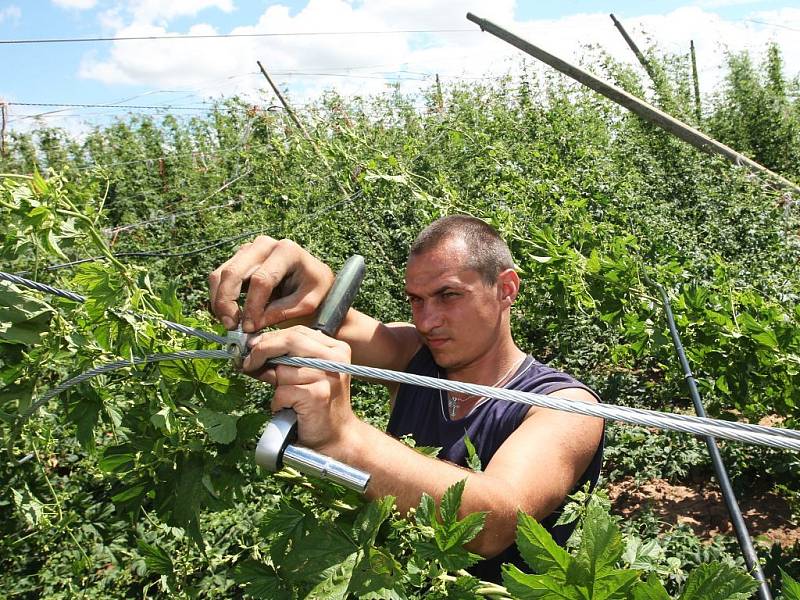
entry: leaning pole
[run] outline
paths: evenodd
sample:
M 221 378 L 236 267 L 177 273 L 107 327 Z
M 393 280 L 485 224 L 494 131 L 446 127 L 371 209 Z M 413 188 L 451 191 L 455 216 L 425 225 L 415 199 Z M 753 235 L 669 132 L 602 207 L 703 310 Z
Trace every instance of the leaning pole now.
M 765 175 L 781 187 L 800 195 L 800 186 L 742 154 L 623 90 L 547 52 L 488 20 L 478 17 L 470 12 L 465 17 L 479 26 L 482 31 L 486 31 L 501 39 L 626 108 L 638 116 L 656 125 L 702 151 L 721 155 L 735 164 L 744 166 L 756 173 Z

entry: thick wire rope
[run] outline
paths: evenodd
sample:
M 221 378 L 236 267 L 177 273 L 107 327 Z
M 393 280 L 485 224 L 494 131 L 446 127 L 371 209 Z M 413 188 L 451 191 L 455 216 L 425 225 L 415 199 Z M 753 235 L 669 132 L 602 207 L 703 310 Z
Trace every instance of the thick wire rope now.
M 269 363 L 311 368 L 349 374 L 356 377 L 381 380 L 477 396 L 485 396 L 528 405 L 620 421 L 637 425 L 649 426 L 699 435 L 713 435 L 721 438 L 800 451 L 800 431 L 756 425 L 730 422 L 724 420 L 666 413 L 656 411 L 601 404 L 594 404 L 528 392 L 460 382 L 450 380 L 326 360 L 294 357 L 278 357 L 270 359 Z
M 310 368 L 340 373 L 373 380 L 388 381 L 451 392 L 490 397 L 517 403 L 667 430 L 706 436 L 711 435 L 723 439 L 796 451 L 800 451 L 800 431 L 763 426 L 729 422 L 723 420 L 601 404 L 596 404 L 528 392 L 467 383 L 383 369 L 321 359 L 282 356 L 270 359 L 267 364 Z M 160 361 L 188 359 L 231 359 L 235 356 L 228 350 L 189 350 L 116 361 L 95 367 L 52 388 L 18 416 L 9 440 L 9 451 L 21 428 L 36 411 L 60 393 L 93 377 L 115 370 Z

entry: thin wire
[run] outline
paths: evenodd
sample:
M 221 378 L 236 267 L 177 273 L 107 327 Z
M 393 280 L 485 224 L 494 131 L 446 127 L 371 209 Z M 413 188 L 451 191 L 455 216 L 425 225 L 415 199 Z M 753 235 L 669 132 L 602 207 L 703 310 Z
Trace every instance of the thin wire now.
M 766 26 L 777 28 L 784 29 L 797 32 L 800 32 L 800 28 L 796 28 L 785 25 L 775 23 L 771 23 L 758 20 L 754 19 L 742 19 L 745 21 L 755 23 Z
M 206 202 L 235 183 L 253 172 L 252 168 L 248 167 L 245 172 L 235 176 L 224 183 L 210 194 L 200 200 L 197 206 L 190 210 L 167 213 L 158 217 L 145 221 L 141 222 L 105 230 L 113 234 L 119 232 L 142 227 L 174 217 L 183 216 L 200 213 L 211 209 L 226 207 L 241 203 L 243 199 L 231 200 L 226 203 L 206 207 L 201 206 Z
M 201 103 L 201 106 L 152 105 L 136 105 L 114 104 L 67 103 L 20 102 L 8 102 L 7 104 L 11 106 L 59 107 L 68 108 L 114 108 L 137 109 L 158 109 L 181 110 L 205 110 L 204 106 L 213 106 L 213 103 Z
M 190 350 L 164 354 L 155 354 L 144 357 L 133 357 L 127 360 L 120 360 L 104 364 L 86 371 L 57 385 L 49 390 L 39 399 L 18 415 L 8 440 L 7 451 L 13 459 L 13 444 L 25 423 L 43 406 L 47 404 L 51 399 L 63 392 L 87 380 L 102 374 L 116 370 L 162 361 L 188 359 L 195 360 L 199 359 L 232 358 L 227 350 Z M 25 463 L 26 459 L 22 458 L 17 464 Z
M 124 309 L 119 312 L 145 320 L 157 322 L 174 331 L 200 338 L 213 343 L 227 345 L 226 338 L 211 332 L 196 329 L 155 316 Z M 0 280 L 6 281 L 45 293 L 51 294 L 83 304 L 87 298 L 77 293 L 20 277 L 16 275 L 0 271 Z
M 197 214 L 211 210 L 230 207 L 241 203 L 243 199 L 235 199 L 224 203 L 207 206 L 203 206 L 190 210 L 171 212 L 155 218 L 131 224 L 103 229 L 103 233 L 110 235 L 142 228 L 150 226 L 173 218 L 177 218 Z
M 469 28 L 455 28 L 451 29 L 416 29 L 394 30 L 349 31 L 307 32 L 261 33 L 243 34 L 220 34 L 186 35 L 140 36 L 101 37 L 81 38 L 48 38 L 34 39 L 0 40 L 0 44 L 39 44 L 101 42 L 160 40 L 218 39 L 231 38 L 293 37 L 328 36 L 384 35 L 428 33 L 475 33 L 476 30 Z

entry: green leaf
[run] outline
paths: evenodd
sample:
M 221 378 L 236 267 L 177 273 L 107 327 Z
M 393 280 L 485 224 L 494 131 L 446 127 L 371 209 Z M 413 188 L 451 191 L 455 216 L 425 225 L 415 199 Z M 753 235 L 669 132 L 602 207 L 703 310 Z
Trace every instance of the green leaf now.
M 97 263 L 85 263 L 77 267 L 73 280 L 73 285 L 84 291 L 87 297 L 87 310 L 91 316 L 101 316 L 108 307 L 124 305 L 127 298 L 125 291 L 125 284 L 120 273 L 116 272 L 112 267 Z
M 467 464 L 473 471 L 480 472 L 482 471 L 482 465 L 474 445 L 469 438 L 469 437 L 465 432 L 464 441 L 467 454 Z
M 627 598 L 631 589 L 639 581 L 640 572 L 635 570 L 616 570 L 603 577 L 596 580 L 590 589 L 592 590 L 592 600 L 606 600 Z
M 260 530 L 263 535 L 279 534 L 283 535 L 292 533 L 295 529 L 302 521 L 306 515 L 294 506 L 285 501 L 283 501 L 273 509 L 265 515 L 262 521 Z
M 438 523 L 436 516 L 436 508 L 434 499 L 426 493 L 423 493 L 420 500 L 420 503 L 416 509 L 415 518 L 417 522 L 421 525 L 432 527 L 436 526 Z
M 770 329 L 752 335 L 752 339 L 771 350 L 780 350 L 780 344 L 774 332 Z
M 565 585 L 563 581 L 546 574 L 526 574 L 513 565 L 505 564 L 502 568 L 503 583 L 513 598 L 521 600 L 586 600 L 585 596 L 573 586 Z
M 632 588 L 631 593 L 634 600 L 671 600 L 669 595 L 655 574 L 651 573 L 646 582 L 640 582 Z
M 679 600 L 747 600 L 757 587 L 755 579 L 738 568 L 719 563 L 708 563 L 696 567 L 689 575 Z
M 442 549 L 445 550 L 457 546 L 462 546 L 476 537 L 483 528 L 487 512 L 478 512 L 469 514 L 463 519 L 447 528 L 447 541 Z
M 246 561 L 237 565 L 232 573 L 232 578 L 239 584 L 245 586 L 245 592 L 251 597 L 264 600 L 291 600 L 292 595 L 272 567 L 253 561 Z
M 307 516 L 303 511 L 284 500 L 265 516 L 260 525 L 259 529 L 262 535 L 272 539 L 270 546 L 271 555 L 283 555 L 291 539 L 301 538 L 305 530 L 304 522 Z
M 437 542 L 429 541 L 421 541 L 414 544 L 414 551 L 420 559 L 430 562 L 437 561 L 446 570 L 452 572 L 467 568 L 482 560 L 481 556 L 466 550 L 462 546 L 457 546 L 442 550 Z
M 518 511 L 518 524 L 516 541 L 521 554 L 527 565 L 534 571 L 540 573 L 545 573 L 555 569 L 565 574 L 573 558 L 562 548 L 556 544 L 549 532 L 533 518 L 520 511 Z
M 216 412 L 202 407 L 198 412 L 198 419 L 206 430 L 211 441 L 221 444 L 229 444 L 236 438 L 238 417 Z
M 374 542 L 384 521 L 391 515 L 395 500 L 394 496 L 386 496 L 380 499 L 375 500 L 367 504 L 359 513 L 356 518 L 353 528 L 354 539 L 359 546 L 366 547 L 371 546 Z
M 102 401 L 94 391 L 88 390 L 85 396 L 81 397 L 78 402 L 71 407 L 68 416 L 69 420 L 77 425 L 77 439 L 85 449 L 94 446 L 94 428 L 98 421 L 99 414 L 102 408 Z
M 173 562 L 167 552 L 157 545 L 151 544 L 139 539 L 137 546 L 144 559 L 146 565 L 149 571 L 162 575 L 169 576 L 173 574 L 174 570 Z
M 118 493 L 112 496 L 112 501 L 115 503 L 120 504 L 144 495 L 145 489 L 144 484 L 140 484 L 129 487 Z
M 63 260 L 68 260 L 68 258 L 61 249 L 58 242 L 58 238 L 52 229 L 48 229 L 46 235 L 40 237 L 43 246 L 49 254 L 54 255 Z
M 49 328 L 49 324 L 53 314 L 53 310 L 51 306 L 33 297 L 29 294 L 24 294 L 7 282 L 0 282 L 0 341 L 17 344 L 32 345 L 39 343 L 41 337 Z
M 463 493 L 466 483 L 466 478 L 448 487 L 443 495 L 440 508 L 440 512 L 444 526 L 449 526 L 455 523 L 458 518 L 458 510 L 460 506 Z
M 98 467 L 103 471 L 110 473 L 122 473 L 128 471 L 133 467 L 135 456 L 129 453 L 109 454 L 109 449 L 107 449 L 102 457 L 98 462 Z
M 328 582 L 324 585 L 331 590 L 338 590 L 343 578 L 349 579 L 355 564 L 357 548 L 353 542 L 327 523 L 304 521 L 308 528 L 302 536 L 294 538 L 291 548 L 281 561 L 281 574 L 292 581 L 315 584 Z M 343 562 L 349 565 L 344 571 L 339 570 Z
M 355 594 L 359 599 L 368 600 L 403 600 L 407 597 L 403 583 L 404 572 L 401 564 L 386 551 L 380 548 L 368 548 L 353 569 L 352 578 L 347 590 L 349 594 Z
M 172 519 L 173 523 L 186 529 L 187 533 L 199 546 L 203 543 L 199 526 L 199 508 L 206 495 L 202 481 L 204 473 L 204 464 L 203 457 L 197 453 L 192 453 L 179 460 L 177 465 L 178 477 L 177 484 L 174 491 L 174 508 L 172 512 Z
M 800 600 L 800 583 L 787 574 L 783 569 L 780 569 L 782 580 L 781 578 L 782 590 L 782 600 Z
M 591 590 L 598 575 L 604 573 L 606 569 L 612 568 L 623 552 L 624 548 L 619 529 L 609 514 L 596 502 L 590 501 L 583 522 L 583 527 L 580 547 L 567 572 L 567 581 L 576 585 L 587 587 Z
M 324 571 L 322 579 L 310 590 L 306 596 L 308 598 L 318 598 L 321 600 L 346 600 L 358 554 L 352 553 L 346 557 L 337 564 L 333 565 Z

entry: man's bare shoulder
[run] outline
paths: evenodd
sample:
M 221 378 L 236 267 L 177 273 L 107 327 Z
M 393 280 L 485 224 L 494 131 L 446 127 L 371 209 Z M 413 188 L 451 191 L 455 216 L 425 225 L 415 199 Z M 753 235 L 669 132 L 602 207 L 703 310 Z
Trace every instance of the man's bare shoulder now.
M 545 394 L 548 396 L 563 398 L 569 400 L 574 400 L 592 403 L 597 403 L 598 399 L 596 395 L 584 388 L 580 387 L 567 387 Z M 535 406 L 532 406 L 528 411 L 524 419 L 525 420 L 543 412 L 547 412 L 564 415 L 571 414 L 562 411 L 558 411 L 551 409 L 547 409 Z

